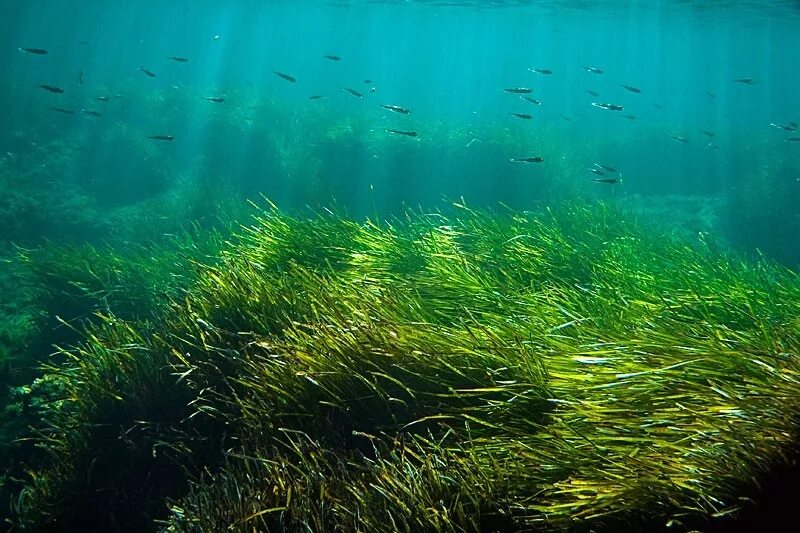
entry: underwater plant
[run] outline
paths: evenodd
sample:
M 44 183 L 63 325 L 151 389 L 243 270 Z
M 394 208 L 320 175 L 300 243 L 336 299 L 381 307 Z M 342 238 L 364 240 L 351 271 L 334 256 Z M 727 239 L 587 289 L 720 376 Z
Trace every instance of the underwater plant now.
M 62 245 L 47 243 L 35 248 L 17 250 L 16 256 L 4 261 L 0 287 L 6 298 L 0 306 L 0 406 L 2 410 L 0 460 L 6 474 L 13 478 L 7 485 L 16 486 L 24 471 L 24 464 L 39 454 L 31 441 L 20 438 L 32 427 L 41 427 L 41 413 L 49 409 L 49 399 L 59 390 L 42 369 L 62 364 L 57 346 L 69 346 L 79 341 L 88 326 L 103 321 L 103 314 L 113 312 L 119 317 L 144 322 L 154 319 L 169 297 L 177 297 L 191 282 L 193 262 L 200 260 L 206 262 L 217 254 L 226 233 L 224 223 L 216 227 L 191 228 L 147 244 L 122 246 Z M 6 502 L 8 489 L 0 492 Z
M 271 207 L 261 211 L 213 256 L 196 260 L 190 284 L 157 303 L 149 319 L 123 319 L 104 311 L 76 346 L 60 350 L 65 364 L 47 367 L 51 395 L 43 429 L 31 436 L 50 455 L 30 467 L 26 485 L 15 500 L 16 522 L 25 527 L 186 531 L 247 530 L 484 531 L 535 529 L 618 530 L 620 526 L 706 523 L 737 512 L 741 491 L 790 458 L 798 433 L 800 362 L 800 281 L 795 273 L 765 260 L 749 263 L 713 250 L 702 241 L 658 237 L 613 206 L 570 203 L 537 212 L 481 212 L 457 203 L 444 212 L 406 214 L 393 220 L 359 222 L 324 210 L 310 216 L 291 216 Z

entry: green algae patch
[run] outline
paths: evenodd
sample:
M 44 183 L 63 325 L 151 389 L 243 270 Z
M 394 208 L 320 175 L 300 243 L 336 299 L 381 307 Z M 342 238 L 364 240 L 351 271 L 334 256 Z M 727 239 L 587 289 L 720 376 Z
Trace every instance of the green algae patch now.
M 32 436 L 52 457 L 31 468 L 27 485 L 16 500 L 17 521 L 28 528 L 50 524 L 177 531 L 263 530 L 428 531 L 563 530 L 618 530 L 621 524 L 691 525 L 736 512 L 742 492 L 766 472 L 786 462 L 796 441 L 800 407 L 800 281 L 794 273 L 766 261 L 746 262 L 721 254 L 703 240 L 692 243 L 654 233 L 611 206 L 570 204 L 538 212 L 476 212 L 460 204 L 444 213 L 415 213 L 387 222 L 359 222 L 324 211 L 311 217 L 290 216 L 272 207 L 263 210 L 213 257 L 192 260 L 192 282 L 180 292 L 167 295 L 145 321 L 99 313 L 76 347 L 61 350 L 66 363 L 46 368 L 52 387 L 46 428 Z

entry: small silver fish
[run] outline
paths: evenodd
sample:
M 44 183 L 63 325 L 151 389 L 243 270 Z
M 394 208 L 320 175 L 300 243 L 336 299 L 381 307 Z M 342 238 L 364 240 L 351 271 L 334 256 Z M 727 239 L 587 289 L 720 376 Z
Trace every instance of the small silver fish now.
M 594 163 L 593 165 L 598 168 L 611 173 L 617 173 L 618 171 L 616 168 L 605 165 L 603 165 L 598 163 Z
M 797 128 L 797 124 L 793 122 L 791 122 L 787 124 L 775 123 L 770 123 L 770 125 L 778 129 L 785 131 L 794 132 Z
M 529 96 L 523 95 L 521 95 L 520 98 L 531 103 L 535 105 L 541 105 L 541 102 L 538 100 Z
M 529 94 L 533 92 L 533 89 L 525 87 L 516 87 L 512 88 L 506 88 L 502 90 L 505 92 L 517 94 Z
M 48 53 L 49 52 L 45 49 L 35 48 L 18 48 L 19 51 L 24 53 L 36 55 L 47 55 Z
M 349 88 L 343 88 L 342 90 L 346 91 L 347 92 L 355 97 L 359 98 L 363 98 L 363 94 L 353 89 Z
M 620 111 L 624 109 L 624 106 L 616 104 L 604 103 L 592 103 L 592 107 L 593 106 L 607 110 L 612 111 Z
M 285 80 L 294 83 L 297 81 L 296 78 L 288 74 L 273 70 L 273 73 Z
M 398 130 L 394 129 L 386 129 L 387 132 L 392 134 L 411 137 L 416 137 L 418 136 L 418 132 L 414 131 Z
M 63 89 L 59 87 L 50 85 L 38 85 L 38 87 L 55 94 L 60 94 L 65 93 Z
M 411 112 L 409 109 L 401 107 L 402 106 L 392 105 L 387 105 L 381 104 L 380 108 L 381 107 L 400 114 L 410 114 Z

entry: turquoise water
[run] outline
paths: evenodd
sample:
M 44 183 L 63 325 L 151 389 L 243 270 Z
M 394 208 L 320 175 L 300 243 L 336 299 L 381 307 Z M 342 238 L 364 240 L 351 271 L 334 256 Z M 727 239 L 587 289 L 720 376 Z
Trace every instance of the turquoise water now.
M 800 258 L 793 235 L 800 225 L 796 208 L 800 195 L 800 143 L 784 140 L 800 134 L 775 127 L 800 122 L 796 51 L 800 40 L 800 9 L 795 2 L 241 2 L 71 2 L 4 2 L 0 15 L 6 26 L 0 37 L 3 97 L 0 107 L 5 126 L 0 133 L 4 167 L 62 195 L 66 189 L 78 196 L 77 202 L 101 219 L 106 210 L 139 205 L 188 183 L 216 189 L 213 198 L 267 196 L 284 208 L 337 203 L 356 216 L 397 212 L 405 205 L 429 207 L 455 197 L 486 206 L 504 202 L 520 209 L 568 195 L 634 200 L 661 219 L 664 209 L 678 211 L 690 231 L 709 231 L 747 251 L 765 249 L 791 264 Z M 29 211 L 49 213 L 12 233 L 15 240 L 62 235 L 51 223 L 59 205 L 31 205 Z M 598 163 L 621 171 L 621 184 L 592 183 L 601 176 L 588 170 Z M 527 87 L 540 106 L 502 89 Z M 513 157 L 542 157 L 542 164 L 510 163 Z M 379 107 L 382 103 L 411 109 L 407 116 Z M 592 102 L 622 105 L 621 112 L 592 107 Z M 47 56 L 20 52 L 20 47 L 47 49 Z M 75 231 L 82 238 L 99 231 L 90 225 Z M 388 133 L 386 129 L 418 132 L 417 138 Z M 174 135 L 174 142 L 146 140 L 153 135 Z M 36 86 L 47 84 L 64 90 L 55 94 Z M 296 82 L 286 81 L 272 71 L 289 74 Z M 551 69 L 550 75 L 533 72 L 529 68 Z M 18 222 L 11 207 L 1 211 Z M 2 182 L 13 194 L 14 180 Z M 531 114 L 531 121 L 510 113 Z M 202 97 L 222 97 L 216 104 Z
M 40 379 L 54 349 L 81 341 L 83 326 L 102 322 L 96 313 L 148 320 L 194 276 L 193 261 L 216 261 L 230 223 L 246 212 L 245 201 L 271 201 L 290 214 L 329 207 L 356 219 L 384 219 L 411 209 L 428 213 L 462 201 L 469 206 L 531 210 L 577 201 L 613 203 L 696 244 L 731 252 L 736 261 L 761 255 L 792 270 L 800 266 L 800 80 L 800 1 L 592 1 L 197 1 L 129 0 L 107 1 L 5 0 L 0 7 L 0 389 L 0 519 L 11 513 L 30 466 L 42 463 L 38 448 L 27 437 L 61 391 Z M 221 238 L 196 229 L 221 228 Z

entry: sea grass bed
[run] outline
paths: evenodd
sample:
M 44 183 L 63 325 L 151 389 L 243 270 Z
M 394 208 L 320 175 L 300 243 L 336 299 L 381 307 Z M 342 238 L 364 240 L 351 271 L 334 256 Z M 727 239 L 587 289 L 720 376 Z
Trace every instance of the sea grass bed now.
M 289 216 L 270 206 L 230 239 L 202 250 L 183 241 L 183 249 L 127 255 L 109 250 L 97 254 L 130 260 L 95 262 L 93 284 L 115 283 L 114 303 L 98 311 L 76 348 L 63 347 L 37 386 L 48 402 L 33 438 L 47 452 L 31 469 L 15 503 L 17 523 L 33 530 L 44 526 L 179 531 L 374 531 L 619 530 L 636 527 L 684 529 L 734 513 L 762 474 L 787 462 L 797 439 L 800 403 L 800 282 L 795 273 L 762 259 L 750 262 L 724 255 L 702 236 L 689 243 L 649 230 L 613 207 L 572 204 L 534 212 L 477 212 L 458 204 L 443 213 L 415 213 L 391 222 L 356 221 L 324 211 L 314 216 Z M 134 303 L 147 308 L 120 319 Z M 78 291 L 98 294 L 88 281 Z M 139 280 L 126 294 L 125 282 Z

